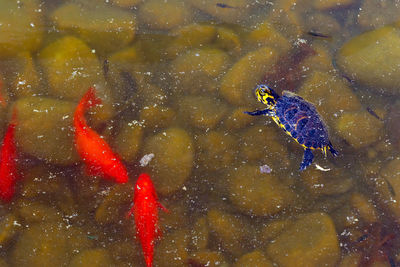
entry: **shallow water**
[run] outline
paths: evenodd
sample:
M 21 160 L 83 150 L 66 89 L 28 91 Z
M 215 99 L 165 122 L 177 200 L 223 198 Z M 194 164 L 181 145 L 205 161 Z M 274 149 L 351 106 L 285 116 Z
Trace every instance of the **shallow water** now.
M 0 206 L 0 266 L 145 266 L 133 219 L 125 217 L 132 204 L 134 183 L 141 172 L 148 172 L 152 178 L 160 201 L 170 212 L 160 211 L 160 227 L 163 233 L 155 245 L 154 266 L 387 266 L 399 265 L 400 179 L 399 136 L 400 19 L 400 4 L 396 1 L 319 0 L 315 1 L 278 0 L 274 1 L 121 0 L 109 1 L 17 1 L 0 0 L 0 74 L 4 107 L 0 107 L 0 122 L 4 136 L 13 109 L 17 112 L 16 144 L 19 177 L 14 197 Z M 314 151 L 314 163 L 301 173 L 299 169 L 304 149 L 267 117 L 252 117 L 242 112 L 265 108 L 254 96 L 254 87 L 261 83 L 267 84 L 279 94 L 286 90 L 294 92 L 314 104 L 329 131 L 330 139 L 339 156 L 323 156 L 320 150 Z M 103 103 L 87 112 L 89 126 L 104 137 L 127 167 L 130 179 L 127 184 L 116 184 L 99 176 L 89 176 L 74 146 L 73 113 L 80 99 L 90 86 L 94 86 Z M 151 154 L 147 167 L 140 159 Z

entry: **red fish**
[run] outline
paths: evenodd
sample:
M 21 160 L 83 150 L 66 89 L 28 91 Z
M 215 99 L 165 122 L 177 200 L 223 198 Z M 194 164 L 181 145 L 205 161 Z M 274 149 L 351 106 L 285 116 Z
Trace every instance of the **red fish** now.
M 134 204 L 128 215 L 134 214 L 134 218 L 136 227 L 136 233 L 141 243 L 144 256 L 147 267 L 151 267 L 153 262 L 154 246 L 155 241 L 161 234 L 158 224 L 158 208 L 162 208 L 165 212 L 169 212 L 158 200 L 153 183 L 148 174 L 143 173 L 139 177 L 135 185 L 133 202 Z
M 2 200 L 7 202 L 10 201 L 14 194 L 15 190 L 15 183 L 18 178 L 16 163 L 16 158 L 17 156 L 15 142 L 14 138 L 15 134 L 16 120 L 16 111 L 14 110 L 11 121 L 8 126 L 1 146 L 0 153 L 0 197 Z
M 105 140 L 103 139 L 94 131 L 88 126 L 84 116 L 85 111 L 89 108 L 101 103 L 101 100 L 95 96 L 95 89 L 91 86 L 80 101 L 75 111 L 74 116 L 75 138 L 75 143 L 78 153 L 86 165 L 88 173 L 92 175 L 101 175 L 107 179 L 113 180 L 118 183 L 124 183 L 128 181 L 128 175 L 125 167 L 117 155 L 112 150 Z

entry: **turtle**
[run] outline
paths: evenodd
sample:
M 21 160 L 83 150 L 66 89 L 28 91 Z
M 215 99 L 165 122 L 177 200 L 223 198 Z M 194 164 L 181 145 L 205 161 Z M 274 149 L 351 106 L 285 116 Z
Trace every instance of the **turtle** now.
M 264 84 L 256 86 L 254 90 L 256 96 L 259 102 L 264 104 L 268 107 L 262 110 L 246 111 L 244 113 L 254 116 L 264 115 L 270 117 L 291 137 L 304 148 L 304 157 L 300 167 L 300 171 L 304 170 L 312 163 L 314 156 L 312 151 L 320 149 L 326 158 L 327 148 L 335 158 L 339 154 L 333 147 L 328 135 L 328 130 L 313 104 L 305 100 L 301 97 L 290 91 L 283 91 L 282 97 L 271 88 Z

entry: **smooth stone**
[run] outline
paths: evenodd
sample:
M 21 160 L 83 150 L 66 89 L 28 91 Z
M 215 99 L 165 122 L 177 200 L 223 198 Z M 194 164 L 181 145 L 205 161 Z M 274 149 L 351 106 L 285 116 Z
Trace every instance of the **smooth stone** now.
M 14 56 L 22 51 L 26 51 L 33 52 L 37 50 L 41 44 L 43 37 L 43 33 L 45 30 L 43 19 L 44 12 L 38 12 L 41 6 L 40 2 L 35 0 L 26 0 L 18 1 L 0 0 L 0 57 L 10 57 Z
M 336 123 L 335 127 L 337 134 L 348 142 L 352 146 L 357 149 L 367 146 L 379 140 L 382 135 L 382 130 L 384 126 L 383 122 L 370 114 L 366 111 L 362 111 L 358 112 L 349 112 L 344 114 L 340 116 Z
M 33 224 L 20 235 L 14 246 L 11 257 L 12 266 L 30 267 L 33 266 L 63 266 L 68 262 L 69 258 L 68 229 L 63 224 L 57 223 L 49 223 Z
M 268 260 L 262 252 L 258 250 L 254 251 L 246 254 L 240 257 L 236 263 L 235 262 L 234 267 L 272 267 L 274 266 L 272 262 Z
M 161 267 L 172 267 L 170 266 L 179 267 L 186 267 L 187 263 L 186 262 L 189 256 L 188 249 L 189 237 L 189 232 L 185 229 L 181 229 L 175 231 L 171 233 L 165 234 L 161 240 L 157 245 L 154 255 L 154 265 Z
M 380 174 L 378 179 L 376 179 L 375 188 L 379 197 L 379 202 L 388 209 L 397 222 L 400 222 L 400 157 L 392 160 L 382 167 Z
M 183 97 L 179 102 L 179 112 L 183 117 L 186 122 L 190 125 L 199 129 L 208 130 L 216 128 L 223 118 L 224 118 L 228 111 L 228 106 L 222 101 L 220 99 L 203 95 L 205 96 L 189 96 Z
M 177 89 L 180 91 L 198 91 L 206 89 L 208 91 L 215 91 L 212 86 L 209 88 L 217 77 L 224 73 L 230 63 L 228 55 L 222 50 L 210 48 L 205 48 L 201 49 L 195 49 L 179 56 L 171 64 L 171 68 L 173 72 L 173 78 L 177 84 Z
M 73 3 L 67 3 L 62 5 L 51 14 L 50 18 L 57 26 L 61 30 L 75 33 L 99 53 L 103 55 L 122 48 L 129 44 L 134 39 L 135 33 L 136 21 L 133 13 L 119 8 L 105 5 L 97 5 L 93 8 Z
M 263 76 L 276 62 L 278 55 L 275 50 L 269 47 L 262 47 L 245 55 L 236 62 L 221 80 L 220 93 L 222 97 L 232 104 L 237 105 L 244 105 L 254 103 L 255 99 L 253 91 L 255 87 L 263 78 Z
M 149 0 L 140 6 L 138 15 L 139 19 L 139 22 L 143 24 L 152 29 L 168 30 L 182 25 L 187 24 L 192 21 L 192 14 L 191 10 L 187 4 L 183 2 L 176 0 L 162 1 L 164 0 Z
M 112 266 L 115 264 L 112 259 L 108 250 L 100 248 L 96 248 L 98 249 L 91 249 L 83 251 L 71 259 L 71 263 L 67 266 L 72 267 L 103 267 Z
M 101 65 L 99 60 L 88 45 L 83 41 L 73 36 L 65 36 L 51 43 L 41 50 L 38 56 L 38 61 L 42 68 L 50 86 L 49 93 L 53 96 L 66 98 L 76 100 L 80 100 L 81 96 L 87 91 L 90 86 L 94 86 L 96 84 L 103 84 L 105 82 Z
M 26 97 L 16 101 L 14 105 L 17 111 L 18 119 L 15 138 L 19 149 L 24 152 L 50 163 L 65 165 L 73 164 L 79 160 L 73 141 L 74 133 L 72 125 L 73 115 L 76 105 L 72 102 L 57 100 L 52 98 L 36 97 Z
M 346 43 L 343 46 L 339 51 L 337 57 L 337 65 L 347 76 L 354 80 L 375 90 L 379 93 L 396 94 L 400 94 L 399 86 L 400 82 L 400 29 L 390 26 L 386 26 L 375 30 L 367 32 L 354 37 Z
M 322 11 L 328 10 L 342 8 L 346 8 L 356 3 L 358 1 L 354 0 L 313 0 L 313 7 L 317 9 L 318 10 L 324 10 Z
M 246 165 L 239 168 L 231 173 L 230 192 L 229 197 L 234 205 L 238 207 L 243 212 L 251 215 L 264 216 L 273 215 L 288 208 L 296 199 L 295 194 L 274 175 L 272 174 L 264 174 L 260 172 L 259 166 Z
M 337 235 L 333 221 L 327 214 L 321 213 L 311 213 L 302 216 L 290 226 L 280 235 L 276 238 L 275 242 L 271 243 L 267 248 L 267 253 L 280 267 L 303 266 L 315 267 L 324 266 L 335 266 L 340 258 L 340 250 Z
M 178 128 L 169 128 L 153 136 L 148 137 L 144 142 L 143 154 L 148 154 L 153 153 L 155 156 L 146 168 L 148 170 L 158 192 L 165 195 L 171 194 L 180 189 L 190 174 L 192 169 L 194 156 L 194 149 L 192 137 L 185 130 Z
M 369 0 L 367 1 L 362 1 L 359 13 L 357 17 L 358 24 L 365 29 L 374 29 L 379 28 L 397 21 L 400 21 L 400 6 L 398 1 L 394 0 Z
M 143 137 L 144 127 L 141 123 L 136 120 L 131 121 L 127 122 L 126 121 L 121 123 L 119 130 L 113 142 L 114 144 L 115 152 L 123 158 L 124 160 L 132 163 L 137 158 L 140 147 L 141 148 Z
M 208 225 L 211 233 L 215 237 L 222 248 L 227 251 L 237 256 L 241 255 L 252 229 L 243 216 L 231 214 L 225 211 L 219 210 L 214 208 L 209 210 L 207 214 Z
M 236 24 L 242 21 L 242 22 L 249 18 L 249 14 L 251 11 L 251 5 L 248 0 L 226 0 L 222 3 L 228 7 L 224 8 L 217 5 L 218 1 L 208 1 L 188 0 L 193 6 L 202 11 L 218 19 L 228 23 L 232 23 Z

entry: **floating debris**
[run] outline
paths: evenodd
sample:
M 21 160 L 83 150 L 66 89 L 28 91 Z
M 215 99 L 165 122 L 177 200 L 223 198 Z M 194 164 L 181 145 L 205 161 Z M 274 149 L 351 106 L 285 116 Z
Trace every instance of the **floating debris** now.
M 315 164 L 317 170 L 320 170 L 326 172 L 332 170 L 329 168 L 324 168 L 317 164 Z
M 151 161 L 154 157 L 155 155 L 152 153 L 148 154 L 147 154 L 143 156 L 140 160 L 140 166 L 143 167 L 147 166 Z
M 260 166 L 260 172 L 262 173 L 266 173 L 268 174 L 272 172 L 272 170 L 269 166 L 265 164 L 265 165 Z

